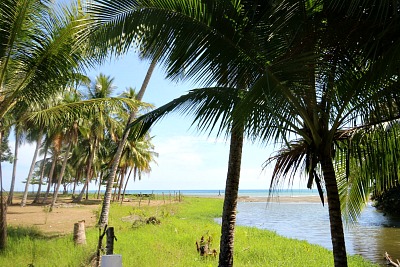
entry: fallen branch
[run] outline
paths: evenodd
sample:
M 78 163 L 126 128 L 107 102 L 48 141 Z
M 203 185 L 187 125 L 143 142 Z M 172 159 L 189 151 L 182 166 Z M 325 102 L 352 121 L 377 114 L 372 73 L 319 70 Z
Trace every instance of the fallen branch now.
M 389 254 L 386 252 L 385 253 L 385 257 L 388 262 L 388 264 L 390 264 L 396 267 L 400 267 L 400 261 L 397 259 L 396 258 L 397 263 L 393 261 Z

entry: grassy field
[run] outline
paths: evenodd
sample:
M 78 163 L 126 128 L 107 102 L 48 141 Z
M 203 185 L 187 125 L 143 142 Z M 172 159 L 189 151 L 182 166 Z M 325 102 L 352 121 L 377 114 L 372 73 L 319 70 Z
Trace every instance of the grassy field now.
M 219 249 L 220 226 L 212 219 L 221 216 L 222 206 L 222 199 L 192 198 L 185 197 L 183 202 L 156 206 L 149 206 L 143 205 L 139 208 L 125 205 L 113 204 L 111 210 L 109 225 L 114 227 L 117 240 L 114 244 L 114 254 L 122 254 L 123 266 L 134 266 L 149 267 L 160 266 L 164 267 L 173 266 L 200 266 L 207 267 L 218 266 L 218 258 L 208 257 L 204 258 L 199 256 L 196 250 L 195 242 L 203 235 L 212 237 L 212 248 Z M 9 231 L 9 245 L 7 250 L 0 255 L 0 266 L 49 266 L 90 266 L 90 259 L 95 255 L 99 231 L 93 228 L 86 231 L 87 245 L 83 246 L 75 246 L 72 241 L 72 235 L 54 238 L 48 237 L 34 228 L 19 228 L 11 227 Z M 333 266 L 332 252 L 324 248 L 301 241 L 284 238 L 272 232 L 248 227 L 237 227 L 235 238 L 235 253 L 234 264 L 239 267 L 272 266 L 306 266 L 310 267 Z M 377 266 L 365 261 L 359 256 L 349 257 L 349 266 Z M 152 216 L 159 220 L 161 224 L 147 224 L 143 221 Z

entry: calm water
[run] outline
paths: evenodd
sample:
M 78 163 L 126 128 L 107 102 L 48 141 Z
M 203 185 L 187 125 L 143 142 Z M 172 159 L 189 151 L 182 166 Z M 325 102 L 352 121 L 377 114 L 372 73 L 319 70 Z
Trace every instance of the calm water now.
M 328 210 L 327 205 L 323 206 L 319 203 L 282 203 L 248 202 L 239 202 L 238 207 L 237 224 L 240 225 L 272 230 L 283 236 L 304 240 L 327 248 L 332 249 L 330 233 Z M 372 261 L 383 265 L 385 264 L 384 253 L 386 251 L 395 259 L 400 259 L 400 218 L 394 219 L 379 212 L 370 206 L 366 207 L 357 223 L 345 229 L 346 249 L 349 254 L 359 254 Z M 223 195 L 224 190 L 130 190 L 126 193 L 161 194 L 174 194 L 178 192 L 184 195 L 209 196 Z M 282 190 L 274 193 L 274 196 L 318 196 L 317 190 L 299 189 L 301 190 Z M 268 197 L 268 190 L 239 190 L 239 196 L 262 197 Z
M 249 202 L 240 202 L 238 206 L 237 225 L 249 226 L 276 231 L 279 235 L 297 239 L 306 240 L 311 243 L 320 245 L 329 249 L 332 249 L 329 224 L 328 208 L 316 203 L 273 203 Z M 392 219 L 375 210 L 375 208 L 368 206 L 362 214 L 359 222 L 345 230 L 346 246 L 347 252 L 351 254 L 359 254 L 372 261 L 381 264 L 385 263 L 383 255 L 386 250 L 393 258 L 400 258 L 400 221 Z

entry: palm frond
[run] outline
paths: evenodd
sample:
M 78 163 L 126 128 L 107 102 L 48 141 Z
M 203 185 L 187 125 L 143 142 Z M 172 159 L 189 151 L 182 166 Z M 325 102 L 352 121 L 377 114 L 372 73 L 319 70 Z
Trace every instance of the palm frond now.
M 105 110 L 111 114 L 115 112 L 119 109 L 123 109 L 127 105 L 133 109 L 136 109 L 140 107 L 144 107 L 149 108 L 151 105 L 131 99 L 123 98 L 100 98 L 96 99 L 85 100 L 77 102 L 60 104 L 56 106 L 26 114 L 22 119 L 26 121 L 34 123 L 43 127 L 47 125 L 71 125 L 75 121 L 84 118 L 88 119 L 93 117 Z
M 169 113 L 175 111 L 185 115 L 194 115 L 194 120 L 192 125 L 195 125 L 199 131 L 208 131 L 210 135 L 215 128 L 217 130 L 216 135 L 218 136 L 224 133 L 228 133 L 231 126 L 231 114 L 239 100 L 239 90 L 230 88 L 225 88 L 216 87 L 212 88 L 204 88 L 192 90 L 187 94 L 180 97 L 140 117 L 129 126 L 131 127 L 139 125 L 139 128 L 135 128 L 135 133 L 139 136 L 144 134 L 149 130 L 151 126 Z

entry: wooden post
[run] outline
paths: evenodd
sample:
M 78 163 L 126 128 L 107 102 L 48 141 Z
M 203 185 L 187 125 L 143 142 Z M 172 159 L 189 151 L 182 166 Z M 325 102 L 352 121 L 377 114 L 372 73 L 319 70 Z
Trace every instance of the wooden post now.
M 83 220 L 76 223 L 74 225 L 74 231 L 73 238 L 75 245 L 81 245 L 86 244 L 85 226 L 85 220 Z
M 162 192 L 162 194 L 164 205 L 165 203 L 165 199 L 164 192 Z
M 107 227 L 106 234 L 107 237 L 106 242 L 106 255 L 112 255 L 113 253 L 114 243 L 114 239 L 117 240 L 114 234 L 114 227 L 109 227 L 108 229 Z
M 106 226 L 105 224 L 103 233 L 101 233 L 101 228 L 99 228 L 99 234 L 97 250 L 96 257 L 96 267 L 100 267 L 100 261 L 101 257 L 100 257 L 101 255 L 102 243 L 103 238 L 106 233 L 107 225 Z

